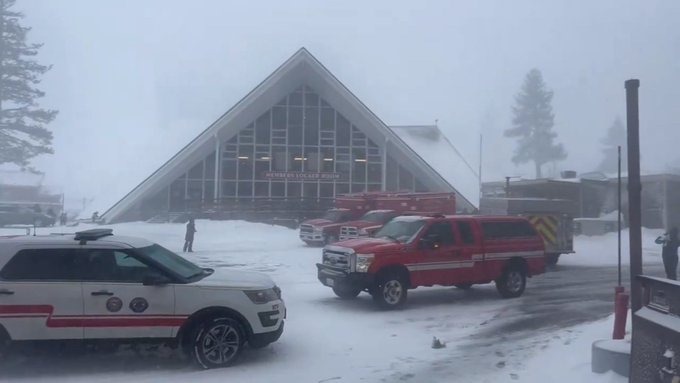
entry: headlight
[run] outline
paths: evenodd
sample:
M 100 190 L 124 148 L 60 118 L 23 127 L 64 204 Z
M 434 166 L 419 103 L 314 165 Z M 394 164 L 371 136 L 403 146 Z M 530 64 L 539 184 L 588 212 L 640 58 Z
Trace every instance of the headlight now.
M 244 292 L 253 303 L 258 304 L 262 304 L 277 300 L 280 298 L 273 287 L 273 289 L 244 291 Z
M 316 227 L 314 227 L 313 230 L 314 233 L 321 233 L 323 231 L 322 228 Z
M 368 235 L 368 231 L 365 229 L 363 228 L 358 230 L 358 235 L 362 236 L 366 236 Z
M 374 254 L 362 254 L 358 253 L 357 255 L 356 253 L 356 272 L 366 273 L 374 259 Z

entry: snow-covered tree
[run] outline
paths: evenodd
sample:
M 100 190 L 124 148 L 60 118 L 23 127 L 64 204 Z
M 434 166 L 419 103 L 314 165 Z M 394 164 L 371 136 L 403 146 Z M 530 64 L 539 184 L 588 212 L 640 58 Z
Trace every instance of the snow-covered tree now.
M 51 66 L 40 65 L 33 59 L 43 44 L 30 44 L 25 40 L 31 28 L 22 26 L 20 22 L 24 15 L 11 9 L 15 4 L 15 0 L 0 0 L 0 163 L 12 163 L 24 168 L 28 167 L 32 158 L 41 154 L 53 153 L 51 146 L 52 134 L 45 126 L 56 117 L 57 111 L 41 109 L 35 100 L 44 96 L 44 92 L 37 88 L 43 74 L 49 70 Z
M 553 92 L 547 88 L 541 73 L 538 69 L 532 69 L 526 76 L 520 92 L 516 95 L 513 110 L 512 128 L 505 130 L 505 137 L 517 137 L 517 145 L 512 160 L 515 164 L 533 162 L 535 166 L 536 178 L 540 178 L 542 174 L 542 166 L 547 163 L 565 159 L 567 154 L 562 144 L 554 142 L 557 135 L 553 130 L 554 122 L 554 115 L 551 104 Z
M 600 142 L 603 146 L 603 153 L 604 157 L 598 168 L 598 170 L 604 173 L 615 173 L 618 169 L 618 146 L 621 146 L 622 161 L 621 164 L 624 173 L 627 169 L 627 139 L 625 126 L 620 118 L 616 118 L 615 120 L 609 128 L 605 137 L 600 140 Z

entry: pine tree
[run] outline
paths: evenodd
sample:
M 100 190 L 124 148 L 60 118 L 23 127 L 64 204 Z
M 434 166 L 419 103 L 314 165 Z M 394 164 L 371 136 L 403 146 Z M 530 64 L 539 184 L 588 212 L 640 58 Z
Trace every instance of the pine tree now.
M 54 153 L 51 147 L 52 133 L 44 127 L 56 117 L 57 110 L 40 109 L 35 99 L 43 97 L 44 93 L 35 86 L 40 83 L 40 77 L 52 67 L 38 64 L 33 58 L 43 44 L 27 44 L 26 37 L 31 28 L 20 25 L 19 21 L 24 17 L 22 13 L 10 10 L 15 4 L 15 0 L 0 0 L 0 163 L 12 163 L 24 168 L 28 168 L 33 157 L 43 154 Z
M 618 170 L 618 146 L 621 146 L 622 162 L 621 161 L 622 171 L 626 171 L 627 167 L 627 139 L 625 127 L 621 119 L 617 117 L 609 128 L 605 137 L 600 140 L 600 142 L 603 146 L 603 153 L 604 157 L 598 168 L 599 171 L 606 173 L 616 173 Z
M 514 117 L 512 121 L 513 127 L 505 131 L 505 137 L 517 137 L 517 146 L 512 159 L 513 163 L 518 164 L 533 162 L 535 166 L 536 178 L 541 178 L 543 165 L 550 162 L 566 159 L 567 154 L 562 144 L 555 144 L 554 141 L 557 135 L 552 129 L 554 125 L 554 116 L 551 104 L 553 92 L 547 89 L 541 73 L 538 69 L 532 69 L 526 76 L 520 92 L 516 95 L 513 110 Z

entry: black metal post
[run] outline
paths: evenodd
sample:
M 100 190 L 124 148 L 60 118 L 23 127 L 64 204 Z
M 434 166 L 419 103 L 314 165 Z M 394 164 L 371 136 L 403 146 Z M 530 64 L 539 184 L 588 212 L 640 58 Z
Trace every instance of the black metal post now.
M 625 81 L 627 112 L 627 136 L 628 158 L 628 190 L 630 261 L 631 303 L 631 308 L 634 313 L 642 307 L 642 287 L 636 275 L 642 275 L 642 249 L 641 226 L 641 197 L 639 135 L 639 112 L 638 91 L 640 82 L 637 78 Z
M 618 149 L 618 193 L 617 198 L 618 206 L 617 213 L 618 235 L 618 287 L 622 286 L 621 265 L 621 190 L 621 147 L 619 144 Z

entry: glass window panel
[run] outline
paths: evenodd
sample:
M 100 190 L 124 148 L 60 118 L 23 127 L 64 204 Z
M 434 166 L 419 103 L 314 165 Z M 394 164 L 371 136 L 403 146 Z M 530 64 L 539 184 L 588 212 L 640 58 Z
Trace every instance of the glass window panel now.
M 304 134 L 305 145 L 318 145 L 319 137 L 319 127 L 318 129 L 319 121 L 318 122 L 319 114 L 319 108 L 305 108 L 305 116 L 304 125 L 305 129 Z
M 273 170 L 280 171 L 286 171 L 286 148 L 281 146 L 276 146 L 272 147 L 273 157 Z
M 300 145 L 304 142 L 302 142 L 303 135 L 302 130 L 302 126 L 300 125 L 290 125 L 288 129 L 288 144 L 291 145 Z
M 206 181 L 204 185 L 204 202 L 208 203 L 212 203 L 214 199 L 214 188 L 215 184 L 214 181 Z
M 271 184 L 271 196 L 274 197 L 285 197 L 285 182 L 276 182 L 272 181 Z
M 368 166 L 368 182 L 371 183 L 381 183 L 382 181 L 382 165 L 378 163 L 379 164 L 373 163 L 369 163 Z
M 399 191 L 398 182 L 398 166 L 394 160 L 390 157 L 387 158 L 386 173 L 386 190 L 391 191 Z
M 279 106 L 285 106 L 287 103 L 287 97 L 285 97 L 275 105 Z
M 236 182 L 231 181 L 233 182 L 223 182 L 221 192 L 223 197 L 232 197 L 236 195 Z
M 366 184 L 364 183 L 352 183 L 351 193 L 358 193 L 365 192 L 366 190 Z
M 319 197 L 322 198 L 330 198 L 334 196 L 333 193 L 333 186 L 335 186 L 331 183 L 321 183 L 319 186 Z
M 320 153 L 318 151 L 319 149 L 315 147 L 311 148 L 305 147 L 305 157 L 307 159 L 304 163 L 304 171 L 315 172 L 319 172 Z
M 307 92 L 309 93 L 305 93 L 305 105 L 308 106 L 318 106 L 319 102 L 319 96 L 315 93 L 311 92 Z
M 215 153 L 212 153 L 206 158 L 205 163 L 205 179 L 207 179 L 214 180 L 215 176 Z
M 288 98 L 288 104 L 292 106 L 302 106 L 303 101 L 303 97 L 302 92 L 300 92 L 296 91 L 296 92 L 291 93 Z
M 294 108 L 292 107 L 288 109 L 288 124 L 298 125 L 302 125 L 303 123 L 303 108 Z
M 321 106 L 327 108 L 331 108 L 331 105 L 327 103 L 324 99 L 321 99 Z
M 381 184 L 368 184 L 368 191 L 370 192 L 377 191 L 381 191 Z
M 350 184 L 344 183 L 336 183 L 336 195 L 346 194 L 350 192 L 349 185 Z
M 255 196 L 258 197 L 265 197 L 269 196 L 269 183 L 267 182 L 255 182 Z
M 234 160 L 223 160 L 222 165 L 222 179 L 228 180 L 229 179 L 236 179 L 236 161 Z
M 329 131 L 333 132 L 335 129 L 334 122 L 335 118 L 333 109 L 329 109 L 323 108 L 321 111 L 320 130 L 325 131 Z
M 411 173 L 405 169 L 403 167 L 399 166 L 399 189 L 402 190 L 406 190 L 410 191 L 413 190 L 413 177 Z
M 331 148 L 324 148 L 320 159 L 321 161 L 321 168 L 323 172 L 333 172 L 334 170 L 334 160 L 333 149 Z
M 294 171 L 302 171 L 302 164 L 304 159 L 301 147 L 290 147 L 289 150 L 288 160 L 289 160 L 288 166 L 289 170 Z
M 272 110 L 272 129 L 282 129 L 280 130 L 286 129 L 286 108 L 278 107 L 274 107 Z
M 265 177 L 265 173 L 269 171 L 270 165 L 270 161 L 256 161 L 255 164 L 255 178 L 258 179 L 262 180 L 266 179 Z
M 241 157 L 247 157 L 247 160 L 248 159 L 252 159 L 254 146 L 252 145 L 240 145 L 239 147 L 238 156 Z M 238 158 L 241 159 L 246 159 L 246 158 Z
M 238 183 L 238 197 L 252 197 L 253 191 L 253 183 L 250 181 L 241 181 L 239 182 Z
M 415 192 L 427 192 L 429 191 L 427 187 L 416 177 L 415 180 Z
M 239 160 L 238 163 L 238 179 L 241 180 L 252 180 L 253 178 L 253 161 L 251 160 Z
M 348 120 L 338 113 L 337 112 L 336 133 L 336 144 L 339 146 L 350 146 L 350 138 L 351 126 Z
M 270 112 L 268 111 L 265 113 L 256 120 L 255 132 L 256 136 L 256 142 L 260 144 L 270 144 L 270 127 L 271 123 L 270 118 Z
M 204 165 L 203 161 L 201 161 L 197 164 L 189 171 L 188 176 L 191 179 L 199 179 L 199 180 L 203 178 L 203 165 Z
M 234 135 L 234 136 L 230 138 L 227 142 L 229 143 L 233 143 L 233 144 L 237 143 L 238 136 L 236 135 Z
M 301 195 L 301 183 L 299 182 L 288 182 L 287 189 L 287 196 L 290 197 L 300 197 Z
M 341 173 L 341 177 L 346 180 L 349 179 L 350 167 L 350 166 L 349 162 L 342 162 L 338 160 L 336 160 L 336 171 L 337 173 Z
M 353 164 L 352 178 L 353 182 L 366 182 L 366 177 L 367 173 L 366 168 L 366 162 L 356 162 L 356 160 Z
M 318 197 L 317 193 L 318 189 L 318 185 L 316 182 L 312 183 L 306 181 L 303 185 L 303 197 L 313 198 L 317 198 Z

